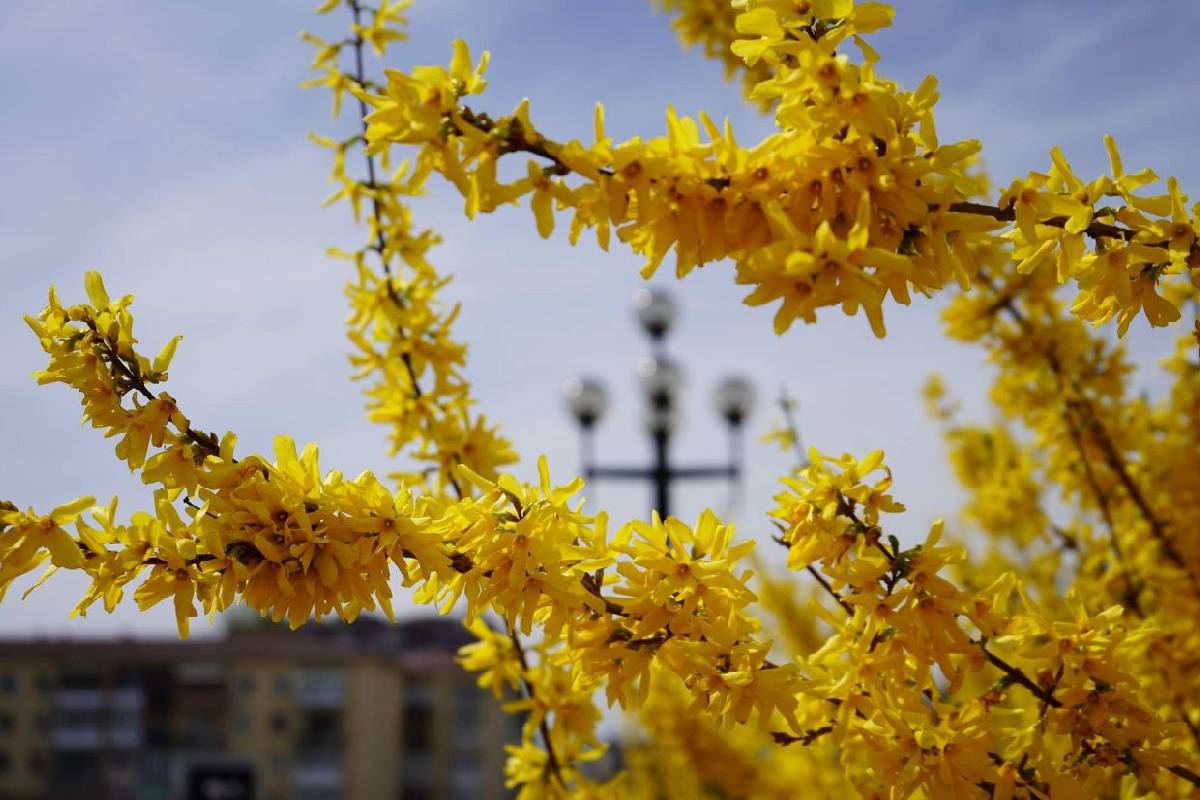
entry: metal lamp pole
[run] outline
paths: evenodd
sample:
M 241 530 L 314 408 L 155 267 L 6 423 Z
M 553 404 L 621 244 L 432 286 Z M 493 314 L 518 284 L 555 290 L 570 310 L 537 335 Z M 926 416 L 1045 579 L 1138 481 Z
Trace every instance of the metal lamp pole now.
M 683 371 L 666 353 L 665 339 L 675 320 L 676 310 L 669 297 L 661 292 L 639 289 L 634 295 L 634 304 L 641 327 L 650 339 L 652 355 L 641 359 L 636 366 L 643 392 L 645 429 L 650 439 L 652 456 L 650 464 L 645 466 L 597 465 L 594 460 L 593 432 L 608 406 L 608 394 L 602 382 L 590 377 L 570 377 L 563 386 L 569 409 L 579 426 L 581 435 L 581 457 L 584 475 L 590 481 L 599 479 L 649 482 L 653 491 L 653 508 L 663 519 L 671 514 L 671 489 L 676 481 L 724 478 L 736 486 L 742 475 L 742 427 L 754 403 L 754 388 L 747 379 L 734 376 L 721 381 L 716 394 L 716 406 L 729 429 L 729 452 L 725 464 L 681 466 L 673 464 L 670 457 L 671 444 L 679 416 L 679 398 L 683 383 Z

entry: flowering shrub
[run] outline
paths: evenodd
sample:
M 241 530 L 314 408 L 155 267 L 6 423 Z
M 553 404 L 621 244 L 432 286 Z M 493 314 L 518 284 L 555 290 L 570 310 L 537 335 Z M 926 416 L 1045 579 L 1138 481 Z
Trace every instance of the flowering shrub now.
M 410 452 L 428 468 L 390 476 L 321 474 L 316 447 L 278 438 L 273 455 L 236 454 L 236 436 L 201 431 L 164 387 L 178 336 L 151 359 L 136 347 L 130 296 L 113 299 L 96 272 L 85 277 L 86 302 L 66 304 L 55 294 L 30 324 L 49 360 L 37 381 L 64 383 L 80 394 L 86 422 L 117 440 L 116 455 L 154 489 L 154 507 L 119 521 L 116 504 L 80 498 L 43 513 L 0 504 L 0 595 L 35 568 L 83 570 L 92 582 L 75 613 L 118 604 L 130 585 L 140 609 L 171 599 L 182 637 L 198 612 L 212 616 L 239 602 L 292 627 L 329 614 L 391 613 L 394 578 L 445 612 L 460 609 L 478 640 L 461 651 L 461 662 L 526 722 L 505 770 L 522 797 L 797 796 L 1058 798 L 1195 796 L 1200 745 L 1200 403 L 1199 325 L 1164 365 L 1171 391 L 1157 401 L 1130 394 L 1128 359 L 1103 326 L 1173 325 L 1200 290 L 1197 214 L 1173 179 L 1155 196 L 1151 171 L 1127 172 L 1110 137 L 1111 175 L 1083 180 L 1056 148 L 1045 172 L 1031 172 L 990 198 L 973 141 L 940 143 L 935 129 L 936 80 L 908 91 L 878 74 L 879 56 L 865 38 L 893 20 L 888 5 L 843 0 L 661 0 L 681 35 L 740 74 L 747 98 L 774 117 L 774 133 L 743 146 L 728 125 L 667 113 L 666 135 L 613 143 L 597 106 L 593 142 L 557 141 L 538 129 L 527 101 L 507 116 L 481 107 L 487 61 L 456 41 L 448 65 L 369 74 L 365 59 L 404 39 L 404 0 L 327 0 L 319 10 L 347 14 L 348 33 L 329 41 L 305 34 L 316 49 L 313 84 L 332 91 L 335 115 L 351 104 L 362 127 L 346 140 L 313 137 L 333 155 L 334 194 L 366 228 L 361 248 L 334 254 L 350 263 L 348 332 L 370 419 L 385 426 L 394 452 Z M 753 547 L 708 510 L 691 523 L 673 518 L 615 524 L 582 511 L 580 479 L 557 485 L 542 459 L 536 486 L 502 473 L 517 457 L 497 427 L 476 411 L 453 319 L 437 295 L 447 280 L 427 258 L 439 237 L 414 225 L 410 200 L 431 180 L 446 180 L 461 193 L 468 218 L 527 200 L 541 237 L 566 220 L 573 243 L 588 229 L 603 249 L 617 242 L 646 257 L 647 277 L 672 253 L 679 279 L 708 261 L 729 261 L 750 305 L 775 304 L 776 333 L 836 305 L 885 336 L 885 306 L 947 291 L 946 335 L 983 346 L 997 369 L 994 425 L 963 424 L 939 380 L 926 393 L 969 499 L 964 518 L 988 538 L 987 553 L 969 558 L 937 522 L 921 544 L 904 549 L 887 519 L 903 511 L 882 456 L 802 454 L 767 517 L 796 581 L 755 573 Z M 614 780 L 598 784 L 580 768 L 600 755 L 598 698 L 639 715 L 646 737 Z M 525 159 L 525 171 L 507 182 L 498 168 L 503 159 Z M 799 440 L 786 426 L 771 437 L 788 447 Z M 501 618 L 502 631 L 482 623 L 484 612 Z

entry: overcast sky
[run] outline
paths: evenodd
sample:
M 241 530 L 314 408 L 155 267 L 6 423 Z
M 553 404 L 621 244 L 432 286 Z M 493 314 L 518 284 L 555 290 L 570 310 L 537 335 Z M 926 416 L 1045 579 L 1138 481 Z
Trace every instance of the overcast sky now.
M 330 132 L 328 96 L 299 90 L 311 54 L 296 36 L 302 27 L 332 36 L 336 18 L 316 18 L 302 0 L 176 2 L 167 0 L 5 0 L 0 11 L 0 140 L 5 163 L 0 175 L 0 435 L 0 497 L 43 510 L 81 494 L 121 495 L 123 512 L 149 506 L 150 493 L 113 458 L 112 442 L 80 426 L 78 398 L 64 386 L 37 387 L 29 376 L 44 360 L 21 316 L 43 307 L 47 284 L 56 284 L 69 302 L 82 297 L 83 270 L 101 268 L 113 295 L 133 292 L 142 347 L 152 354 L 171 334 L 184 334 L 169 387 L 199 429 L 238 432 L 240 452 L 266 452 L 278 432 L 320 443 L 325 469 L 392 469 L 380 430 L 365 421 L 359 387 L 350 382 L 343 334 L 345 265 L 324 256 L 327 246 L 355 247 L 362 237 L 343 208 L 323 209 L 328 155 L 306 141 L 306 132 Z M 1048 149 L 1058 143 L 1083 176 L 1106 168 L 1102 133 L 1115 134 L 1131 169 L 1150 166 L 1196 192 L 1195 135 L 1200 119 L 1193 37 L 1200 20 L 1196 0 L 1019 2 L 916 0 L 899 3 L 897 27 L 874 38 L 884 72 L 912 88 L 928 72 L 941 78 L 940 138 L 981 138 L 989 171 L 998 183 L 1048 164 Z M 907 540 L 919 539 L 934 516 L 953 517 L 960 498 L 942 461 L 938 432 L 925 420 L 918 392 L 927 374 L 938 370 L 981 419 L 989 374 L 979 352 L 940 337 L 937 300 L 886 309 L 889 337 L 876 341 L 864 320 L 827 309 L 816 326 L 797 325 L 782 339 L 771 335 L 772 310 L 743 307 L 728 264 L 714 264 L 671 287 L 683 313 L 670 345 L 687 369 L 686 415 L 676 453 L 686 461 L 721 458 L 725 439 L 711 407 L 712 386 L 726 372 L 746 373 L 759 385 L 761 400 L 749 430 L 756 440 L 774 416 L 767 403 L 784 383 L 800 398 L 806 440 L 832 452 L 885 449 L 896 472 L 896 493 L 911 512 L 890 528 Z M 562 230 L 542 243 L 525 207 L 467 223 L 458 197 L 436 185 L 415 207 L 419 224 L 436 227 L 446 239 L 432 259 L 456 279 L 446 296 L 465 305 L 456 332 L 470 344 L 469 371 L 484 411 L 500 422 L 525 458 L 517 472 L 528 477 L 540 452 L 564 481 L 578 469 L 577 436 L 560 402 L 560 383 L 573 372 L 596 374 L 609 382 L 615 405 L 597 434 L 600 457 L 624 462 L 646 455 L 632 365 L 647 350 L 629 311 L 641 259 L 621 250 L 604 254 L 589 240 L 571 249 Z M 613 137 L 661 133 L 665 106 L 730 116 L 743 143 L 769 129 L 711 62 L 680 49 L 665 19 L 642 0 L 415 0 L 411 41 L 394 49 L 392 64 L 446 63 L 454 37 L 492 51 L 491 86 L 478 106 L 503 113 L 527 95 L 545 133 L 560 138 L 590 136 L 593 102 L 604 101 Z M 130 598 L 117 615 L 69 621 L 65 617 L 84 587 L 77 576 L 58 576 L 22 603 L 18 584 L 0 609 L 0 633 L 172 635 L 175 627 L 169 603 L 138 616 Z M 754 442 L 748 449 L 748 498 L 735 512 L 742 535 L 766 537 L 765 512 L 788 458 Z M 598 485 L 586 492 L 618 520 L 645 514 L 649 494 L 642 488 Z M 683 516 L 726 504 L 726 488 L 717 483 L 682 490 L 675 504 Z M 1147 333 L 1140 321 L 1129 336 L 1138 361 L 1148 365 L 1169 349 L 1170 335 Z

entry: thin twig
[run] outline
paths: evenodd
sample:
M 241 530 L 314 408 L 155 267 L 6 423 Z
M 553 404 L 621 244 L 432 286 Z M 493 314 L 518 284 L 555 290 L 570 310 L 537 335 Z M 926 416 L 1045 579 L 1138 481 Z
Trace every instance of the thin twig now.
M 564 789 L 566 786 L 562 773 L 560 762 L 555 752 L 551 736 L 546 713 L 543 713 L 540 720 L 539 729 L 545 745 L 547 756 L 547 763 L 552 775 Z M 522 673 L 521 677 L 524 688 L 530 700 L 536 703 L 536 695 L 532 681 L 528 678 L 529 670 L 527 658 L 520 638 L 516 631 L 510 627 L 509 634 L 519 661 Z
M 789 396 L 786 385 L 781 390 L 777 401 L 783 416 L 785 427 L 798 460 L 797 469 L 808 467 L 809 460 L 803 444 L 798 424 L 796 420 L 794 410 L 795 400 Z
M 806 566 L 806 570 L 813 576 L 822 587 L 837 603 L 845 612 L 849 616 L 853 616 L 853 608 L 833 589 L 831 585 L 819 571 L 810 564 Z
M 1126 596 L 1139 617 L 1145 617 L 1145 613 L 1141 605 L 1139 587 L 1135 586 L 1131 569 L 1122 551 L 1108 496 L 1101 488 L 1090 461 L 1087 456 L 1081 431 L 1078 422 L 1071 413 L 1071 407 L 1068 403 L 1063 415 L 1082 464 L 1086 481 L 1099 508 L 1109 534 L 1110 547 L 1115 555 L 1119 569 L 1126 585 Z
M 988 649 L 985 641 L 976 642 L 987 659 L 992 665 L 1004 672 L 1010 682 L 1017 684 L 1028 690 L 1047 705 L 1056 708 L 1062 707 L 1062 702 L 1032 680 L 1022 671 L 1009 663 Z
M 1168 771 L 1196 786 L 1200 788 L 1200 774 L 1188 768 L 1181 765 L 1167 767 Z
M 386 256 L 387 242 L 383 230 L 384 213 L 376 189 L 372 188 L 370 195 L 376 239 L 373 249 L 377 252 L 385 274 L 386 291 L 390 300 L 398 307 L 403 308 L 405 303 L 395 290 L 390 263 Z M 354 54 L 355 70 L 354 78 L 361 86 L 366 84 L 364 57 L 364 40 L 362 34 L 357 31 L 351 42 Z M 413 398 L 420 399 L 422 392 L 410 353 L 405 351 L 400 358 L 407 372 Z M 374 156 L 363 148 L 369 186 L 379 187 Z M 369 107 L 361 95 L 357 98 L 363 142 L 366 134 Z M 464 492 L 454 475 L 451 468 L 444 470 L 446 479 L 459 499 L 464 498 Z M 353 15 L 356 29 L 360 28 L 362 7 L 359 0 L 348 0 Z M 402 340 L 407 338 L 404 327 L 397 325 L 397 334 Z
M 484 133 L 497 134 L 501 143 L 500 154 L 522 152 L 551 161 L 550 173 L 562 176 L 575 173 L 574 169 L 556 154 L 563 149 L 563 145 L 536 132 L 532 138 L 515 119 L 506 120 L 503 130 L 485 113 L 479 113 L 467 106 L 460 106 L 446 116 L 446 120 L 457 134 L 465 136 L 464 123 Z M 1006 207 L 970 201 L 957 201 L 945 207 L 947 211 L 985 216 L 1003 222 L 1014 222 L 1016 218 L 1015 205 L 1011 203 Z M 1106 238 L 1132 241 L 1138 236 L 1139 230 L 1096 221 L 1092 221 L 1082 232 L 1094 239 Z M 733 184 L 734 176 L 725 175 L 706 178 L 704 183 L 720 192 Z M 1055 216 L 1037 220 L 1036 224 L 1064 229 L 1068 221 L 1068 216 Z M 1170 244 L 1169 240 L 1142 242 L 1146 246 L 1166 249 Z M 614 177 L 614 170 L 599 167 L 596 172 L 607 177 Z M 942 207 L 938 204 L 929 204 L 928 210 L 935 213 Z M 625 169 L 637 167 L 635 161 Z
M 148 401 L 152 402 L 158 399 L 149 389 L 142 378 L 129 367 L 109 340 L 101 333 L 93 320 L 87 317 L 84 321 L 93 334 L 93 340 L 102 356 L 106 357 L 112 369 L 120 373 L 130 386 Z M 219 456 L 220 447 L 214 434 L 198 431 L 189 425 L 178 431 L 208 455 Z
M 1192 585 L 1195 592 L 1200 596 L 1200 582 L 1167 534 L 1167 523 L 1159 519 L 1149 504 L 1144 494 L 1130 473 L 1121 454 L 1077 380 L 1069 377 L 1053 347 L 1042 350 L 1048 365 L 1058 381 L 1061 389 L 1071 389 L 1076 399 L 1066 398 L 1067 412 L 1071 411 L 1072 403 L 1080 415 L 1082 423 L 1100 447 L 1106 464 L 1115 475 L 1149 526 L 1152 535 L 1159 543 L 1168 559 L 1182 571 Z M 997 308 L 1005 310 L 1027 335 L 1033 332 L 1033 326 L 1016 307 L 1010 297 L 1003 302 L 997 304 Z M 984 274 L 983 279 L 991 289 L 996 290 Z M 1085 455 L 1081 449 L 1080 456 L 1088 467 Z M 1069 387 L 1063 384 L 1069 381 Z

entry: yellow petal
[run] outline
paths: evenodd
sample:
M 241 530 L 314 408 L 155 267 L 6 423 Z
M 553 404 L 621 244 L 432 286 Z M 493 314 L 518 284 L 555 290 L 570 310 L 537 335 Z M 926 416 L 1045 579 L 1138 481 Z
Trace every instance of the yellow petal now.
M 106 309 L 110 304 L 109 297 L 105 289 L 102 278 L 99 272 L 95 271 L 89 271 L 85 273 L 85 288 L 90 301 L 93 306 L 102 309 Z
M 167 371 L 176 351 L 177 346 L 183 337 L 180 335 L 171 338 L 154 359 L 153 366 L 153 371 L 162 373 Z
M 554 219 L 550 194 L 542 191 L 535 191 L 531 200 L 531 207 L 535 216 L 538 233 L 543 238 L 549 238 L 554 229 Z
M 50 551 L 52 564 L 56 566 L 72 569 L 81 569 L 84 563 L 82 553 L 76 541 L 61 528 L 56 527 L 45 533 L 44 546 Z
M 95 498 L 91 496 L 84 496 L 75 499 L 65 504 L 58 506 L 51 510 L 48 516 L 58 525 L 66 524 L 71 522 L 81 513 L 95 504 Z

